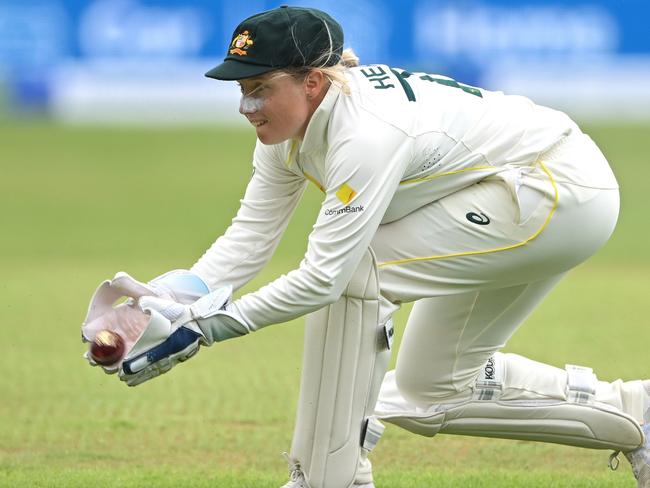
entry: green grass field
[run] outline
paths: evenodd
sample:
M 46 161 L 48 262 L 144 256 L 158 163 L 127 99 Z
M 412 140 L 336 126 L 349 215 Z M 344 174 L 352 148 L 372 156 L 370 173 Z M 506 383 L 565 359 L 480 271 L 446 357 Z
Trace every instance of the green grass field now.
M 165 129 L 147 130 L 64 128 L 46 124 L 0 126 L 0 370 L 0 487 L 280 487 L 288 476 L 281 453 L 289 449 L 298 392 L 302 344 L 302 321 L 272 327 L 240 340 L 216 345 L 161 378 L 133 390 L 85 363 L 78 331 L 90 297 L 98 283 L 121 269 L 145 280 L 170 269 L 188 267 L 227 226 L 236 209 L 251 170 L 252 132 L 215 129 Z M 603 379 L 650 377 L 648 299 L 650 288 L 650 233 L 648 229 L 650 165 L 647 149 L 650 127 L 634 126 L 586 127 L 612 161 L 622 187 L 622 211 L 617 232 L 601 253 L 569 275 L 513 338 L 507 350 L 562 367 L 566 362 L 591 365 Z M 422 439 L 390 425 L 373 455 L 378 488 L 435 487 L 636 487 L 626 462 L 614 473 L 607 468 L 608 453 L 541 444 L 449 436 Z M 319 193 L 309 190 L 270 266 L 245 289 L 251 290 L 298 264 L 318 206 Z M 398 335 L 405 322 L 407 307 L 397 317 Z

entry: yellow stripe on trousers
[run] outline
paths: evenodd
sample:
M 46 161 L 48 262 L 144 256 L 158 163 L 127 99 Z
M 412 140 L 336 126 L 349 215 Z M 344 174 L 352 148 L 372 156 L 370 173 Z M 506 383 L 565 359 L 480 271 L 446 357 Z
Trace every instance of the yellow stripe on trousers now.
M 554 190 L 554 200 L 553 205 L 549 213 L 541 227 L 532 235 L 523 241 L 512 245 L 485 250 L 461 252 L 443 255 L 439 255 L 411 258 L 378 263 L 378 268 L 395 265 L 405 264 L 420 261 L 439 260 L 460 257 L 493 253 L 515 249 L 523 246 L 535 239 L 545 230 L 549 223 L 558 206 L 559 198 L 559 192 L 555 181 L 551 173 L 545 165 L 540 160 L 538 163 L 542 169 L 549 178 Z

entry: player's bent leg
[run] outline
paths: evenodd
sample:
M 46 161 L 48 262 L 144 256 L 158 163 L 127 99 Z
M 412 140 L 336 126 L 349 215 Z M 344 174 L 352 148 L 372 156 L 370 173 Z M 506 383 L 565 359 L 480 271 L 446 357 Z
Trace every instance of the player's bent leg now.
M 517 355 L 496 353 L 560 278 L 556 276 L 541 281 L 508 288 L 439 297 L 418 301 L 411 312 L 398 357 L 396 371 L 386 374 L 376 411 L 378 416 L 422 435 L 434 435 L 438 432 L 544 441 L 625 452 L 639 481 L 639 486 L 650 488 L 650 463 L 650 444 L 644 443 L 639 424 L 647 424 L 650 418 L 650 384 L 639 381 L 600 381 L 588 370 L 573 367 L 565 370 L 526 359 Z
M 650 488 L 650 422 L 646 422 L 643 427 L 645 438 L 643 445 L 631 451 L 626 452 L 625 455 L 631 466 L 635 477 L 637 479 L 639 488 Z M 612 466 L 613 469 L 616 469 L 617 464 Z M 616 454 L 615 452 L 612 460 L 613 462 Z M 650 387 L 648 390 L 648 395 L 650 395 Z
M 392 325 L 389 320 L 384 323 L 380 320 L 379 287 L 374 255 L 370 250 L 365 256 L 344 293 L 338 301 L 308 316 L 305 327 L 305 345 L 300 397 L 290 457 L 290 468 L 292 479 L 285 488 L 339 488 L 373 486 L 371 466 L 366 456 L 382 434 L 383 426 L 372 415 L 374 407 L 390 356 L 389 345 L 392 335 Z
M 645 390 L 641 381 L 608 383 L 599 381 L 590 368 L 569 365 L 563 370 L 513 354 L 495 353 L 487 362 L 468 393 L 445 399 L 426 408 L 415 405 L 404 398 L 397 386 L 393 372 L 388 372 L 383 383 L 376 411 L 378 417 L 418 434 L 428 436 L 444 433 L 548 442 L 583 447 L 627 452 L 639 448 L 644 439 L 641 427 Z M 629 411 L 622 411 L 617 405 L 630 406 Z
M 428 436 L 444 433 L 549 442 L 596 449 L 611 449 L 615 451 L 610 458 L 610 466 L 615 470 L 618 465 L 617 453 L 622 451 L 630 464 L 639 488 L 650 488 L 650 381 L 609 382 L 599 381 L 589 368 L 569 366 L 564 370 L 526 359 L 518 355 L 497 353 L 486 363 L 468 396 L 458 395 L 424 407 L 407 401 L 398 389 L 393 370 L 388 372 L 383 384 L 376 410 L 377 417 L 418 434 Z
M 511 336 L 562 277 L 558 275 L 540 281 L 502 288 L 423 299 L 416 302 L 412 309 L 405 329 L 397 359 L 396 381 L 403 395 L 412 403 L 427 406 L 447 397 L 470 392 L 470 388 L 486 361 L 497 351 L 503 347 Z

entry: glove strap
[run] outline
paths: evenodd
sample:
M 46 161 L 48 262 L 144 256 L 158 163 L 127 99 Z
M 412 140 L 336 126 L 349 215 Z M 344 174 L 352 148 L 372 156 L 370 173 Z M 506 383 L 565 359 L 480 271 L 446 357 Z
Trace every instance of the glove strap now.
M 201 297 L 190 306 L 191 315 L 193 319 L 203 319 L 211 317 L 222 311 L 231 299 L 233 288 L 229 285 L 217 289 Z
M 203 319 L 196 319 L 196 322 L 206 338 L 207 345 L 211 345 L 213 341 L 220 342 L 229 339 L 243 336 L 250 332 L 249 328 L 232 314 L 226 310 L 222 310 L 219 314 Z

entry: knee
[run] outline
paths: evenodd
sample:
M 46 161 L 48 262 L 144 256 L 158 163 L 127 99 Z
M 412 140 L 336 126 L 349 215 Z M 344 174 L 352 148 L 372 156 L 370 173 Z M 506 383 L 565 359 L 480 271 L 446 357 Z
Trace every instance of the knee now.
M 462 393 L 456 387 L 448 378 L 438 377 L 430 372 L 422 371 L 412 371 L 398 368 L 395 371 L 395 380 L 397 388 L 405 399 L 418 406 L 425 407 L 457 396 Z

